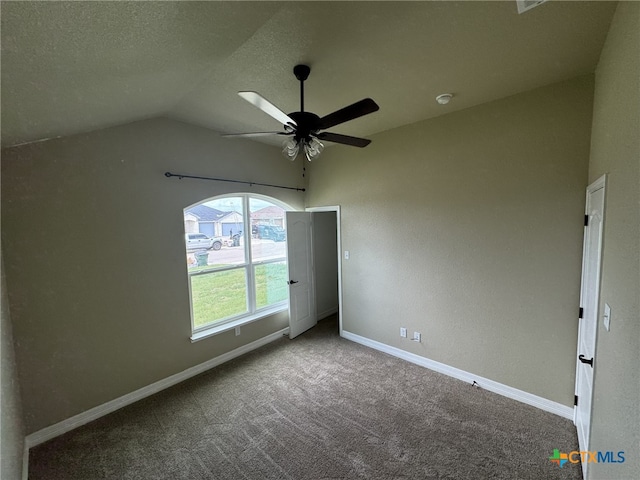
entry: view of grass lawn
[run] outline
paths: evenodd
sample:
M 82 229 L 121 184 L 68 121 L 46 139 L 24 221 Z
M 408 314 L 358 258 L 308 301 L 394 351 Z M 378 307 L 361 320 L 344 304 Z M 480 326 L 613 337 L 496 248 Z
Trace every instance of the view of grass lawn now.
M 194 321 L 194 329 L 198 327 L 233 316 L 240 315 L 248 311 L 245 274 L 244 268 L 191 276 L 191 285 Z M 276 263 L 264 264 L 255 266 L 256 290 L 256 308 L 262 308 L 288 299 L 287 274 L 287 269 L 285 261 Z
M 256 304 L 257 308 L 261 308 L 286 300 L 288 297 L 287 272 L 287 267 L 285 262 L 264 264 L 255 266 L 256 290 Z

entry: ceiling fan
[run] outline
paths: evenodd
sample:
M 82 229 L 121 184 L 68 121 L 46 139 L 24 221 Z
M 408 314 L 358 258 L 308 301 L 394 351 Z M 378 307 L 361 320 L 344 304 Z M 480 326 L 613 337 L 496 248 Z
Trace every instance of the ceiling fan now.
M 222 136 L 229 137 L 255 137 L 277 135 L 290 137 L 283 143 L 283 155 L 293 161 L 297 156 L 301 147 L 309 161 L 318 158 L 324 147 L 322 140 L 361 148 L 367 146 L 372 140 L 323 131 L 321 131 L 379 110 L 379 106 L 371 98 L 366 98 L 327 115 L 322 117 L 304 110 L 304 81 L 308 78 L 310 71 L 310 66 L 301 64 L 294 67 L 293 72 L 295 76 L 300 82 L 300 111 L 286 114 L 258 93 L 251 91 L 240 91 L 238 95 L 283 124 L 283 131 L 228 134 Z

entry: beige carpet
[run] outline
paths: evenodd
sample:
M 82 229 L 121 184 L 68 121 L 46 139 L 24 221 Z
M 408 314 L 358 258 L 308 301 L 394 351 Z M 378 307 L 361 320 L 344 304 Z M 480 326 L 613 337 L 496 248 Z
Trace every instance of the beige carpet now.
M 575 430 L 570 421 L 339 338 L 336 321 L 332 317 L 293 341 L 285 338 L 33 449 L 30 453 L 30 480 L 157 479 L 271 479 L 318 480 L 341 479 L 581 479 L 580 465 L 566 464 L 561 468 L 548 461 L 555 447 L 565 452 L 577 449 Z

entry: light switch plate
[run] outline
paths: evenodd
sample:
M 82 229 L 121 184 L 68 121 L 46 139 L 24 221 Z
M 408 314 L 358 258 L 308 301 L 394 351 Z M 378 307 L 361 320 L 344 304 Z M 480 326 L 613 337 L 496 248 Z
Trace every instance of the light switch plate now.
M 349 250 L 345 250 L 344 253 L 344 258 L 345 260 L 349 260 L 350 256 L 350 254 Z
M 611 311 L 611 309 L 609 305 L 605 303 L 604 309 L 604 313 L 603 318 L 604 326 L 608 332 L 609 330 L 610 332 Z

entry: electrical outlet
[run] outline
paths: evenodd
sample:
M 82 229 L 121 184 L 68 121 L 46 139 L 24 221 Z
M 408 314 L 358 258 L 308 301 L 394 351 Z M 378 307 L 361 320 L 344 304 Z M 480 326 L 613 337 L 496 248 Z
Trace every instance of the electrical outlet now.
M 403 327 L 401 327 L 400 330 L 400 336 L 404 338 L 408 337 L 407 336 L 407 329 Z
M 421 342 L 421 333 L 417 332 L 414 332 L 413 336 L 413 340 L 417 342 Z
M 241 327 L 237 326 L 239 327 L 235 327 L 235 335 L 238 336 L 241 334 Z

